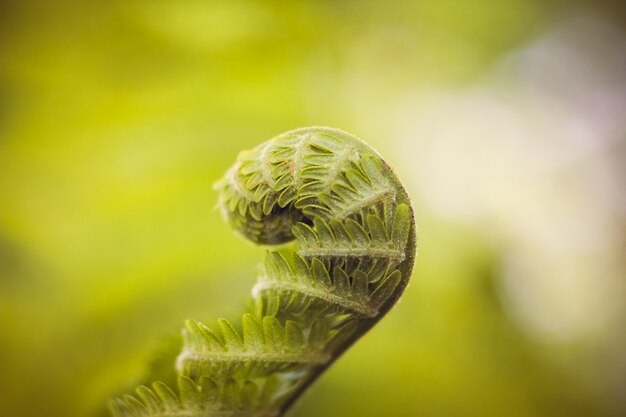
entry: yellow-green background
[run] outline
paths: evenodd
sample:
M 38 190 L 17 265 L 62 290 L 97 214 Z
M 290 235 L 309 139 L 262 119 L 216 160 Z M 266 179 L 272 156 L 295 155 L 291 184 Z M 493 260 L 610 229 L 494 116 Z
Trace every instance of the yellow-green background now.
M 159 340 L 176 331 L 186 317 L 204 320 L 237 315 L 247 298 L 264 251 L 232 234 L 215 209 L 216 195 L 212 187 L 239 152 L 284 131 L 308 125 L 327 125 L 348 130 L 375 146 L 396 169 L 414 200 L 419 230 L 419 254 L 412 282 L 400 303 L 373 331 L 356 344 L 300 402 L 292 416 L 557 417 L 626 415 L 623 300 L 625 208 L 618 168 L 624 164 L 625 21 L 623 3 L 528 0 L 335 1 L 149 0 L 103 1 L 13 0 L 0 4 L 0 415 L 8 417 L 101 417 L 106 398 L 139 380 Z

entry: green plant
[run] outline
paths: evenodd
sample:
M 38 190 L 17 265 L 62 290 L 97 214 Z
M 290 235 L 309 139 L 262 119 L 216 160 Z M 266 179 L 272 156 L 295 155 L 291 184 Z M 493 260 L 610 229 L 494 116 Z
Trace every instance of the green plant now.
M 268 252 L 263 269 L 253 290 L 254 305 L 236 326 L 221 318 L 213 328 L 194 321 L 188 321 L 183 332 L 183 347 L 176 361 L 179 396 L 161 382 L 137 388 L 136 396 L 128 395 L 110 402 L 114 417 L 159 416 L 191 416 L 267 417 L 283 415 L 300 395 L 353 343 L 373 326 L 396 302 L 408 283 L 414 262 L 416 235 L 413 215 L 408 196 L 389 166 L 364 142 L 340 130 L 313 127 L 295 130 L 278 136 L 252 150 L 240 154 L 236 163 L 218 184 L 220 206 L 225 216 L 236 230 L 255 243 L 282 246 Z

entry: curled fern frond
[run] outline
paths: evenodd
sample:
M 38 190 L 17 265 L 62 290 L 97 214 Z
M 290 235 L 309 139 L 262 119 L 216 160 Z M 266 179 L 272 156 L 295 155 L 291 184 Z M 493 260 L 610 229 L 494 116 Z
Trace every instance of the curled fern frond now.
M 219 205 L 227 221 L 243 236 L 258 244 L 274 245 L 296 242 L 267 252 L 265 263 L 252 292 L 255 308 L 234 325 L 222 318 L 213 327 L 189 319 L 183 331 L 183 348 L 176 362 L 179 395 L 161 383 L 139 388 L 135 396 L 125 396 L 110 402 L 114 417 L 184 416 L 203 417 L 221 416 L 244 417 L 279 416 L 352 344 L 384 316 L 400 297 L 410 278 L 415 256 L 416 236 L 413 214 L 407 194 L 389 166 L 368 145 L 351 135 L 336 129 L 314 127 L 295 130 L 278 136 L 252 150 L 240 153 L 236 163 L 216 186 L 220 194 Z

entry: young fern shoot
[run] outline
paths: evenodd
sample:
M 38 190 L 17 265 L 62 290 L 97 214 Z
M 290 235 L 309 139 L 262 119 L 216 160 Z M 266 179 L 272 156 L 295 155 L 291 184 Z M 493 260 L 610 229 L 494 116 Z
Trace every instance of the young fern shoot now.
M 310 127 L 287 132 L 239 155 L 238 160 L 216 187 L 220 193 L 219 204 L 224 216 L 239 233 L 257 244 L 282 246 L 268 251 L 262 271 L 252 291 L 255 306 L 234 325 L 222 318 L 213 326 L 189 320 L 182 332 L 184 345 L 177 359 L 178 394 L 161 382 L 139 387 L 134 394 L 111 400 L 113 417 L 267 417 L 283 415 L 300 395 L 351 345 L 381 319 L 397 301 L 408 283 L 415 259 L 416 229 L 408 195 L 388 164 L 372 149 L 358 138 L 337 129 Z

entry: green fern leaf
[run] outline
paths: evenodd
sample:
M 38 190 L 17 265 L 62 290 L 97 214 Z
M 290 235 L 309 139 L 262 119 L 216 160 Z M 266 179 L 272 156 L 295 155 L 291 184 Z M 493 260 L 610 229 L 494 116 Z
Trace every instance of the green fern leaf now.
M 178 372 L 178 394 L 160 382 L 138 388 L 135 393 L 110 401 L 113 417 L 267 417 L 283 415 L 300 395 L 353 343 L 383 317 L 400 297 L 411 275 L 415 254 L 416 232 L 409 198 L 389 166 L 366 143 L 337 129 L 313 127 L 288 132 L 239 155 L 237 162 L 216 185 L 220 195 L 219 205 L 225 217 L 235 230 L 255 243 L 272 245 L 295 241 L 292 245 L 268 251 L 261 273 L 252 291 L 253 305 L 236 326 L 221 318 L 215 327 L 189 320 L 182 332 L 183 346 L 175 364 Z

